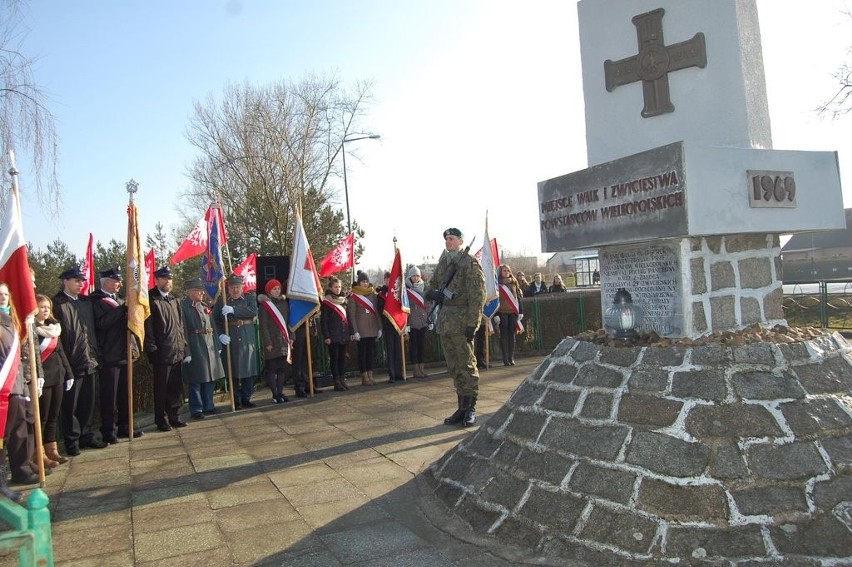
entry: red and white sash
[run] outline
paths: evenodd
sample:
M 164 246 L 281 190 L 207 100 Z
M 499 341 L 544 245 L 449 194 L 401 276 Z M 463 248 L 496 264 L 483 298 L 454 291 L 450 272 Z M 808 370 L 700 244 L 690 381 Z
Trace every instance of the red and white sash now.
M 407 288 L 407 292 L 410 299 L 414 303 L 421 309 L 425 309 L 425 301 L 423 296 L 419 293 L 411 288 Z
M 284 336 L 289 346 L 290 340 L 289 333 L 287 327 L 286 321 L 278 308 L 270 301 L 262 301 L 260 304 L 269 314 L 276 325 Z
M 520 306 L 518 298 L 513 294 L 511 289 L 505 284 L 499 284 L 499 293 L 502 299 L 504 299 L 509 304 L 516 315 L 520 315 Z M 519 317 L 516 327 L 516 332 L 520 333 L 524 331 L 524 328 Z
M 13 385 L 17 377 L 18 369 L 20 365 L 20 356 L 19 352 L 20 346 L 20 339 L 17 333 L 13 331 L 13 340 L 8 352 L 6 359 L 0 369 L 0 397 L 5 398 L 7 401 Z M 8 407 L 8 402 L 5 403 L 6 407 Z M 3 421 L 6 421 L 4 416 Z
M 113 307 L 117 307 L 119 306 L 118 302 L 114 299 L 108 296 L 104 296 L 101 300 L 103 302 Z
M 332 302 L 326 299 L 323 299 L 322 303 L 328 307 L 338 315 L 342 320 L 344 324 L 348 327 L 348 321 L 347 317 L 346 312 L 342 305 Z
M 40 359 L 43 363 L 54 352 L 58 344 L 58 337 L 44 337 L 39 343 Z
M 378 316 L 375 305 L 372 302 L 368 297 L 359 294 L 353 293 L 351 296 L 356 302 L 366 310 L 371 313 L 375 316 Z

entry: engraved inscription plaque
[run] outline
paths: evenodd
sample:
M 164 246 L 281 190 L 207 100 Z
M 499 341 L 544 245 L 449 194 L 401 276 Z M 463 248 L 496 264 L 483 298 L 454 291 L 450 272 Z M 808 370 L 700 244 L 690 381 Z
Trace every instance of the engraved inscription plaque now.
M 796 185 L 793 172 L 787 171 L 760 171 L 748 170 L 747 175 L 747 191 L 749 198 L 749 205 L 753 208 L 796 208 Z

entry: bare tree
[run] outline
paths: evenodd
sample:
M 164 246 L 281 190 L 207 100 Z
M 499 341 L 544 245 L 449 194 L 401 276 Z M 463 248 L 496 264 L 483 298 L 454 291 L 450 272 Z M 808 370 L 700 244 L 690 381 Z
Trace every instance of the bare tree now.
M 329 183 L 337 174 L 337 158 L 344 138 L 362 118 L 369 100 L 370 84 L 360 82 L 349 92 L 334 78 L 310 76 L 296 83 L 282 81 L 265 87 L 227 85 L 220 102 L 210 97 L 205 104 L 196 103 L 187 132 L 187 139 L 201 151 L 190 168 L 191 187 L 182 197 L 193 205 L 188 217 L 194 218 L 212 202 L 221 201 L 225 214 L 231 253 L 236 260 L 254 251 L 262 255 L 282 255 L 291 251 L 296 207 L 300 202 L 307 236 L 316 255 L 323 254 L 336 244 L 345 232 L 343 211 L 334 204 L 333 186 Z
M 36 187 L 38 200 L 48 213 L 57 213 L 60 205 L 60 188 L 56 168 L 58 157 L 58 146 L 54 117 L 47 105 L 47 97 L 35 82 L 32 71 L 33 60 L 19 50 L 22 39 L 20 28 L 22 17 L 21 2 L 17 0 L 3 0 L 0 4 L 0 138 L 4 155 L 12 148 L 28 165 L 34 178 L 31 183 Z M 4 178 L 8 172 L 3 171 Z

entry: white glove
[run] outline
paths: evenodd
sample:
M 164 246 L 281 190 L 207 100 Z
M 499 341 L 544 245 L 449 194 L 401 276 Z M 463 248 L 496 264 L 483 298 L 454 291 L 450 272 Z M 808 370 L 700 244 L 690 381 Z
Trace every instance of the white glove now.
M 429 331 L 433 331 L 434 329 L 434 324 L 430 323 L 427 328 Z
M 356 341 L 360 341 L 361 336 L 360 335 L 358 332 L 355 332 L 352 336 L 352 338 Z
M 74 384 L 75 379 L 71 378 L 65 381 L 65 390 L 66 392 L 71 390 Z
M 382 330 L 378 330 L 376 339 L 381 339 L 382 335 Z
M 404 328 L 404 334 L 409 334 L 410 332 L 410 326 L 406 325 Z
M 38 378 L 37 383 L 37 389 L 38 397 L 41 397 L 43 392 L 43 388 L 45 383 L 45 379 L 43 378 Z
M 228 305 L 224 305 L 221 310 L 222 315 L 225 316 L 229 315 L 234 313 L 234 309 L 232 306 Z
M 523 315 L 522 313 L 518 315 L 518 322 L 523 321 L 524 317 L 524 313 Z
M 183 360 L 184 365 L 185 364 L 190 363 L 192 359 L 191 355 L 187 355 Z
M 500 322 L 500 317 L 497 315 L 496 314 L 493 318 L 494 324 L 497 326 L 499 326 Z
M 229 345 L 231 341 L 229 335 L 225 334 L 221 334 L 219 335 L 220 343 L 223 345 Z

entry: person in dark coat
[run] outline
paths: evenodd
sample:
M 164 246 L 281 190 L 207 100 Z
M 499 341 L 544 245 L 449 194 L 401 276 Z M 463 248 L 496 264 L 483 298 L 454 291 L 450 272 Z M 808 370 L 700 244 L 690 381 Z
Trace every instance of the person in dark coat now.
M 188 384 L 190 413 L 193 419 L 204 419 L 206 414 L 217 414 L 213 399 L 215 382 L 226 377 L 219 354 L 221 348 L 211 316 L 212 310 L 204 301 L 204 284 L 199 277 L 184 282 L 184 289 L 187 297 L 180 303 L 189 355 L 184 359 L 182 370 L 183 381 Z
M 53 316 L 51 300 L 47 296 L 39 294 L 36 297 L 38 309 L 34 324 L 35 334 L 44 373 L 44 382 L 39 402 L 45 466 L 50 467 L 65 463 L 70 459 L 59 454 L 57 440 L 57 423 L 65 388 L 73 382 L 73 373 L 59 338 L 61 334 L 61 326 Z
M 113 268 L 99 272 L 100 288 L 89 295 L 93 305 L 99 350 L 101 355 L 101 367 L 99 371 L 100 389 L 101 434 L 105 443 L 116 444 L 119 437 L 128 437 L 129 421 L 127 347 L 127 309 L 124 299 L 118 295 L 122 284 L 122 278 L 117 268 Z M 138 358 L 138 350 L 135 336 L 133 340 L 133 359 Z M 141 437 L 142 432 L 137 430 L 134 434 L 134 438 Z
M 346 298 L 342 291 L 342 281 L 335 277 L 330 277 L 327 290 L 322 301 L 320 323 L 324 343 L 328 347 L 331 371 L 334 383 L 334 391 L 344 391 L 349 389 L 345 381 L 347 348 L 350 338 L 347 311 Z
M 11 315 L 0 309 L 0 368 L 8 368 L 7 372 L 20 372 L 20 343 L 17 337 L 18 329 Z M 10 473 L 10 468 L 6 453 L 5 439 L 0 439 L 0 494 L 14 502 L 20 502 L 22 494 L 9 488 L 8 477 Z M 0 284 L 0 295 L 5 291 L 8 296 L 8 289 L 4 284 Z M 17 370 L 13 368 L 16 362 L 18 366 Z
M 229 364 L 227 356 L 230 352 L 230 368 L 226 370 L 231 373 L 231 377 L 236 409 L 256 407 L 251 401 L 255 379 L 259 374 L 257 355 L 257 329 L 256 325 L 258 312 L 255 294 L 243 295 L 244 280 L 242 276 L 233 274 L 227 278 L 227 299 L 220 298 L 214 310 L 217 332 L 223 347 L 222 358 L 226 369 Z M 227 333 L 225 320 L 228 316 Z
M 266 282 L 264 289 L 265 293 L 258 296 L 258 303 L 260 338 L 261 347 L 264 359 L 264 371 L 267 383 L 271 390 L 273 403 L 284 403 L 290 401 L 283 393 L 286 376 L 287 359 L 290 354 L 291 342 L 289 324 L 289 306 L 286 298 L 282 293 L 282 285 L 280 281 L 274 278 Z
M 178 300 L 171 292 L 173 284 L 173 276 L 168 266 L 155 271 L 156 287 L 149 292 L 149 297 L 151 314 L 145 321 L 145 339 L 144 350 L 148 355 L 153 367 L 154 393 L 154 419 L 159 431 L 169 431 L 174 427 L 184 427 L 188 425 L 178 417 L 182 401 L 182 364 L 187 356 L 187 351 L 183 320 Z
M 389 318 L 384 315 L 384 309 L 390 287 L 390 272 L 384 272 L 384 283 L 376 289 L 378 300 L 378 311 L 381 321 L 382 329 L 382 333 L 386 356 L 386 362 L 388 374 L 388 383 L 400 382 L 404 381 L 404 375 L 402 365 L 402 353 L 400 339 L 400 335 Z
M 73 456 L 80 455 L 80 448 L 106 448 L 108 444 L 97 439 L 92 430 L 96 388 L 96 372 L 99 366 L 99 354 L 93 305 L 90 298 L 80 294 L 85 276 L 78 268 L 72 267 L 61 274 L 62 288 L 53 298 L 53 312 L 62 329 L 60 340 L 74 374 L 72 386 L 64 393 L 60 418 L 60 422 L 67 454 Z

